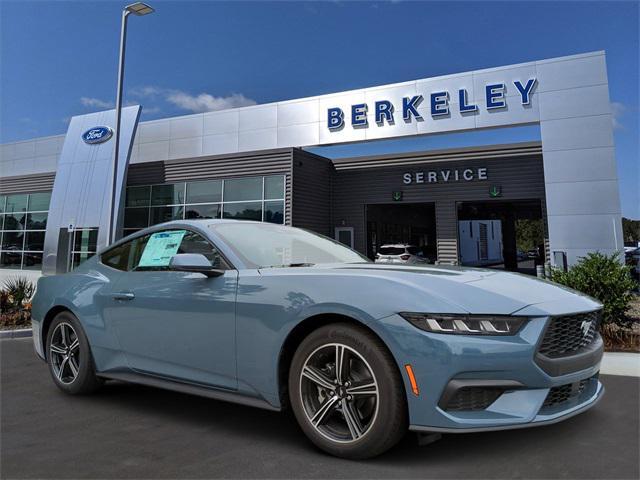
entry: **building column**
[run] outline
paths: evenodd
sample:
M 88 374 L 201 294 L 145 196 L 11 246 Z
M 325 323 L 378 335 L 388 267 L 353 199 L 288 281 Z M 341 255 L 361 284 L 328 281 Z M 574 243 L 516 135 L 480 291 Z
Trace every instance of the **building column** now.
M 605 56 L 604 51 L 569 58 L 536 62 L 541 135 L 543 152 L 547 213 L 551 261 L 554 262 L 554 252 L 565 252 L 569 266 L 589 252 L 598 251 L 609 254 L 622 249 L 623 245 L 620 204 Z
M 435 203 L 436 228 L 437 248 L 437 262 L 441 264 L 458 264 L 458 239 L 457 230 L 458 232 L 457 209 L 456 202 L 452 201 L 439 201 Z

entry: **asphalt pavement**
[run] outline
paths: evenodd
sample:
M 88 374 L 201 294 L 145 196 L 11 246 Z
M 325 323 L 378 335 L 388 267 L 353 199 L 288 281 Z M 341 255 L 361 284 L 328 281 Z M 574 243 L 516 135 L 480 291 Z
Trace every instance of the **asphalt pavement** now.
M 76 398 L 63 394 L 52 383 L 46 365 L 35 357 L 30 339 L 0 340 L 0 389 L 0 478 L 412 478 L 567 478 L 598 479 L 621 478 L 637 479 L 640 475 L 639 458 L 639 401 L 640 379 L 632 377 L 601 376 L 607 391 L 602 401 L 588 412 L 555 425 L 528 429 L 486 433 L 447 435 L 432 445 L 419 447 L 413 434 L 409 434 L 393 450 L 373 460 L 357 462 L 334 458 L 315 449 L 306 439 L 291 416 L 182 394 L 110 381 L 98 394 Z

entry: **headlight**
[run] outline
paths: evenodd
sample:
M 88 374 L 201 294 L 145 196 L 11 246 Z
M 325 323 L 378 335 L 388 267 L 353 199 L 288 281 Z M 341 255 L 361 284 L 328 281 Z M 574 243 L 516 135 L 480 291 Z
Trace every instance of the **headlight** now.
M 421 330 L 437 333 L 474 335 L 515 335 L 526 320 L 526 317 L 519 317 L 503 315 L 473 315 L 451 314 L 434 314 L 402 312 L 398 314 Z

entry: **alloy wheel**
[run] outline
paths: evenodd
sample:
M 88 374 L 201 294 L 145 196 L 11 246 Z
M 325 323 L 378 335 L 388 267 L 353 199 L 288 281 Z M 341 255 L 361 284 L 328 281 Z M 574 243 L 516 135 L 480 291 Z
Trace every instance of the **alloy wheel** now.
M 63 321 L 57 325 L 52 335 L 49 351 L 53 371 L 58 381 L 64 384 L 71 384 L 77 377 L 79 372 L 80 358 L 79 339 L 77 334 L 72 325 Z
M 300 376 L 300 396 L 306 417 L 316 431 L 332 441 L 342 443 L 353 443 L 365 436 L 374 423 L 378 412 L 379 396 L 378 384 L 372 369 L 365 359 L 355 350 L 346 345 L 338 343 L 330 343 L 317 348 L 305 360 Z

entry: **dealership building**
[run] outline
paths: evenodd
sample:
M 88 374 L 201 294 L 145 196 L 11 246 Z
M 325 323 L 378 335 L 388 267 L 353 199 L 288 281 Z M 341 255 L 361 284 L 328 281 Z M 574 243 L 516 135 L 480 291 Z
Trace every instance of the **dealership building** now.
M 142 106 L 123 108 L 116 184 L 117 230 L 118 237 L 164 221 L 186 218 L 228 218 L 260 220 L 305 228 L 330 236 L 373 258 L 384 244 L 408 244 L 435 263 L 490 266 L 528 272 L 536 263 L 571 264 L 590 251 L 612 252 L 622 249 L 621 215 L 605 55 L 602 51 L 255 106 L 142 122 L 138 121 Z M 0 275 L 36 275 L 68 271 L 108 243 L 113 166 L 115 114 L 114 110 L 72 117 L 66 134 L 0 145 Z M 538 123 L 541 140 L 533 142 L 332 159 L 308 151 L 318 146 L 514 126 Z M 523 231 L 532 232 L 526 242 L 535 252 L 523 252 Z

